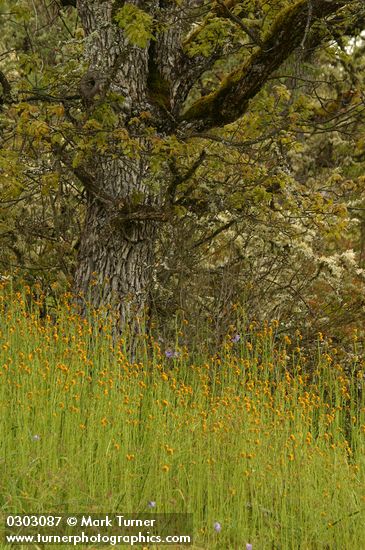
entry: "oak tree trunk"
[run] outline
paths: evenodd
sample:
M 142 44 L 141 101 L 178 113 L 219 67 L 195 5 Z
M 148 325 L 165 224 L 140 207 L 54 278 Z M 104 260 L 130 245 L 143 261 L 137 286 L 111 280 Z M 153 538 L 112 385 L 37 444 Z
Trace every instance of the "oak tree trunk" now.
M 75 279 L 77 294 L 83 298 L 83 303 L 98 308 L 105 306 L 111 307 L 116 314 L 120 328 L 143 314 L 148 302 L 153 270 L 154 247 L 156 232 L 155 222 L 149 221 L 130 221 L 114 223 L 110 218 L 110 214 L 103 205 L 90 198 L 87 210 L 84 230 L 82 237 Z
M 75 285 L 85 307 L 88 303 L 97 308 L 107 307 L 118 313 L 118 328 L 122 329 L 126 322 L 135 319 L 143 312 L 148 303 L 153 268 L 155 239 L 158 228 L 156 221 L 146 216 L 138 216 L 137 202 L 140 210 L 155 205 L 158 200 L 146 182 L 149 173 L 148 158 L 148 147 L 143 137 L 143 128 L 138 127 L 142 137 L 132 136 L 141 149 L 125 155 L 95 147 L 91 161 L 79 170 L 83 177 L 88 198 L 84 227 L 80 243 L 78 262 L 75 277 Z M 131 45 L 115 21 L 115 2 L 111 0 L 77 0 L 77 7 L 86 35 L 86 49 L 85 54 L 88 67 L 80 85 L 85 107 L 85 120 L 92 118 L 94 110 L 111 94 L 124 99 L 115 108 L 118 120 L 114 127 L 124 129 L 130 134 L 130 120 L 143 112 L 152 111 L 148 95 L 149 49 Z

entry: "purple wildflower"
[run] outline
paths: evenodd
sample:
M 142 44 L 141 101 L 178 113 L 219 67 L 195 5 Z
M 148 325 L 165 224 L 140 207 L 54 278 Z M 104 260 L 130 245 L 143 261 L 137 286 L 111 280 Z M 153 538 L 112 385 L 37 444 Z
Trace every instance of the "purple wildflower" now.
M 180 353 L 174 350 L 168 349 L 165 352 L 165 356 L 168 358 L 175 358 L 179 357 Z
M 222 527 L 220 523 L 219 522 L 215 522 L 214 525 L 214 530 L 219 533 L 221 531 Z
M 253 545 L 249 543 L 246 543 L 246 550 L 251 550 L 253 549 Z
M 232 344 L 233 343 L 235 343 L 239 342 L 240 338 L 240 334 L 236 333 L 231 339 Z
M 156 506 L 156 501 L 148 501 L 147 506 L 149 508 L 155 508 Z

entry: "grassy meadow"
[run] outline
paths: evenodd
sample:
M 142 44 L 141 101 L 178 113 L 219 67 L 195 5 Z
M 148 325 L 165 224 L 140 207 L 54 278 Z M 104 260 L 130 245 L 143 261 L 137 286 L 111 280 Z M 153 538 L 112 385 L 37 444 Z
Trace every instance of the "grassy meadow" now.
M 42 298 L 29 300 L 29 288 L 17 293 L 3 285 L 0 291 L 0 498 L 1 514 L 60 512 L 190 512 L 194 514 L 194 549 L 244 549 L 251 543 L 253 550 L 325 549 L 360 550 L 365 547 L 365 411 L 361 359 L 344 369 L 335 348 L 319 334 L 316 347 L 309 358 L 301 349 L 301 335 L 297 332 L 295 341 L 278 331 L 278 323 L 229 327 L 218 355 L 190 353 L 188 348 L 167 349 L 149 336 L 140 337 L 137 361 L 128 362 L 125 339 L 113 344 L 109 327 L 96 316 L 88 321 L 78 318 L 66 298 L 60 301 L 55 317 L 39 316 Z M 147 507 L 150 501 L 157 503 L 152 511 Z

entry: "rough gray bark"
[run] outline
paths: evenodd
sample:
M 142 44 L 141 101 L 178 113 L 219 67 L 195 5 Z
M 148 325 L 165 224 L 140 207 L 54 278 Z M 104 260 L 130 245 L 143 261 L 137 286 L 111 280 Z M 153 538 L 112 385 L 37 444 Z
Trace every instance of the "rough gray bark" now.
M 138 193 L 144 205 L 153 204 L 156 200 L 144 183 L 149 168 L 144 158 L 114 158 L 109 154 L 96 152 L 93 158 L 92 187 L 87 185 L 88 199 L 85 224 L 80 245 L 78 264 L 75 277 L 76 288 L 94 307 L 111 306 L 119 313 L 120 326 L 141 313 L 146 304 L 151 281 L 156 224 L 154 220 L 131 219 L 121 213 L 121 204 L 128 212 L 128 202 Z M 122 31 L 113 20 L 113 1 L 79 0 L 77 6 L 87 37 L 87 48 L 86 53 L 89 69 L 83 80 L 85 102 L 90 108 L 94 95 L 107 93 L 108 89 L 126 98 L 120 117 L 119 123 L 123 128 L 134 114 L 150 108 L 147 91 L 148 65 L 148 49 L 137 48 L 127 43 Z
M 90 168 L 79 167 L 73 171 L 84 184 L 88 195 L 86 218 L 81 239 L 75 282 L 76 291 L 95 307 L 111 306 L 118 312 L 120 327 L 143 312 L 148 303 L 154 259 L 154 247 L 159 227 L 158 221 L 166 220 L 171 204 L 162 204 L 161 193 L 156 193 L 146 182 L 149 174 L 148 155 L 148 140 L 140 136 L 139 141 L 143 152 L 132 158 L 117 157 L 95 151 Z M 173 2 L 131 0 L 129 1 L 154 16 L 162 17 L 167 29 L 159 33 L 156 43 L 152 42 L 144 49 L 130 44 L 114 19 L 116 9 L 124 3 L 111 0 L 77 0 L 77 8 L 86 36 L 86 57 L 89 68 L 81 81 L 80 88 L 86 110 L 92 113 L 93 104 L 109 92 L 113 92 L 124 98 L 119 115 L 119 127 L 128 128 L 128 122 L 142 112 L 148 111 L 152 115 L 160 137 L 164 137 L 170 131 L 174 118 L 171 113 L 181 106 L 186 94 L 183 84 L 184 78 L 181 68 L 184 56 L 181 45 L 181 38 L 191 22 L 187 15 L 195 6 L 196 0 L 186 0 L 184 5 L 179 7 Z M 161 106 L 161 101 L 155 102 L 154 91 L 156 73 L 167 83 L 167 105 Z M 174 174 L 163 174 L 165 186 L 170 187 Z M 138 131 L 143 135 L 143 127 L 139 126 Z M 138 196 L 138 207 L 133 201 Z

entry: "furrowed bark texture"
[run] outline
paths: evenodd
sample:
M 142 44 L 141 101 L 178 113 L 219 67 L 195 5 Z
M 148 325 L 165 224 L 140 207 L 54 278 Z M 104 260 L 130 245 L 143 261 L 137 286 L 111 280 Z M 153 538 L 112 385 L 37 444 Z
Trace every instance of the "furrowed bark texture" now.
M 144 152 L 134 158 L 115 157 L 95 151 L 90 182 L 82 172 L 82 180 L 88 193 L 88 200 L 85 224 L 81 240 L 75 280 L 76 291 L 95 307 L 110 306 L 119 313 L 120 327 L 143 312 L 148 302 L 154 261 L 154 246 L 160 224 L 172 204 L 162 206 L 161 194 L 152 192 L 146 181 L 149 171 L 148 147 L 147 140 L 141 137 L 139 143 Z M 135 5 L 153 17 L 157 16 L 164 21 L 164 29 L 144 49 L 129 43 L 123 30 L 119 28 L 114 18 L 116 11 L 125 3 L 114 0 L 78 0 L 76 6 L 86 34 L 86 56 L 89 68 L 83 80 L 84 94 L 90 94 L 85 100 L 89 109 L 94 95 L 112 92 L 124 98 L 120 113 L 119 126 L 128 129 L 128 122 L 142 112 L 153 113 L 154 123 L 159 129 L 159 137 L 165 137 L 170 130 L 173 118 L 168 112 L 177 112 L 185 98 L 187 91 L 184 85 L 182 38 L 191 23 L 189 14 L 200 2 L 196 0 L 186 0 L 178 6 L 175 2 L 130 0 L 129 3 Z M 156 101 L 156 92 L 165 94 L 163 107 L 160 99 Z M 161 177 L 167 185 L 171 174 L 166 173 Z M 137 209 L 132 205 L 134 196 L 139 196 Z M 161 91 L 161 80 L 164 84 Z
M 115 224 L 110 220 L 110 212 L 97 202 L 91 199 L 88 206 L 87 216 L 82 241 L 78 267 L 76 275 L 77 289 L 94 307 L 111 306 L 118 314 L 119 323 L 122 328 L 126 322 L 131 323 L 134 318 L 143 313 L 143 309 L 148 301 L 148 294 L 154 258 L 153 251 L 156 229 L 154 222 L 149 221 L 131 222 L 119 222 Z
M 81 239 L 77 270 L 75 277 L 76 289 L 93 307 L 110 306 L 119 313 L 120 328 L 129 320 L 138 316 L 146 305 L 151 281 L 156 224 L 153 220 L 133 220 L 121 215 L 120 204 L 126 204 L 137 192 L 145 205 L 154 200 L 144 182 L 148 169 L 146 161 L 136 154 L 135 158 L 118 158 L 95 151 L 93 162 L 93 191 L 99 188 L 100 192 L 89 193 L 84 231 Z M 78 0 L 77 8 L 87 36 L 86 54 L 89 64 L 89 74 L 100 75 L 100 93 L 104 93 L 106 87 L 125 98 L 119 124 L 123 127 L 134 114 L 150 109 L 147 94 L 148 62 L 148 50 L 129 45 L 122 31 L 113 20 L 113 1 Z M 100 197 L 108 196 L 108 202 Z

